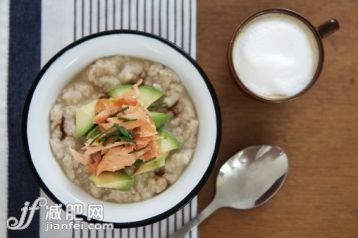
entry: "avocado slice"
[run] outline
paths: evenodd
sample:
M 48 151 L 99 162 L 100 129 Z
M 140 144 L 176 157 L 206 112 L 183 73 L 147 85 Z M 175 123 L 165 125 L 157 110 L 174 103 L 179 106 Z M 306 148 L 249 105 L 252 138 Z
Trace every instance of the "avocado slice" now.
M 108 92 L 109 96 L 116 98 L 116 97 L 120 97 L 127 92 L 130 91 L 133 86 L 134 85 L 128 84 L 124 85 L 119 85 L 115 87 Z
M 170 117 L 169 114 L 160 112 L 149 112 L 149 115 L 153 120 L 156 126 L 156 128 L 160 128 L 163 125 L 168 121 Z
M 149 172 L 156 169 L 164 166 L 165 165 L 165 161 L 167 154 L 166 154 L 151 160 L 144 163 L 135 171 L 134 175 L 138 175 L 144 173 Z
M 138 100 L 142 103 L 144 107 L 148 107 L 154 102 L 160 98 L 164 95 L 164 93 L 158 89 L 154 87 L 146 85 L 143 85 L 139 86 L 139 95 Z M 111 90 L 108 94 L 112 97 L 116 98 L 121 96 L 132 88 L 133 85 L 119 85 Z
M 164 129 L 160 129 L 159 133 L 161 137 L 160 144 L 161 142 L 161 149 L 163 153 L 167 153 L 173 150 L 178 149 L 182 146 L 181 145 L 180 142 L 176 139 L 174 135 L 173 135 L 168 131 Z
M 147 108 L 148 107 L 153 103 L 164 95 L 164 93 L 160 90 L 151 86 L 143 85 L 139 87 L 139 90 L 140 92 L 138 100 L 143 104 L 143 106 Z
M 122 171 L 118 171 L 114 172 L 104 172 L 97 176 L 93 175 L 88 178 L 94 183 L 96 187 L 105 188 L 118 189 L 123 190 L 127 190 L 132 186 L 134 182 L 134 178 L 126 173 Z
M 152 171 L 164 166 L 165 164 L 165 160 L 167 157 L 170 151 L 177 149 L 179 149 L 181 146 L 178 140 L 171 133 L 166 130 L 162 129 L 160 132 L 161 139 L 160 141 L 161 145 L 161 149 L 163 153 L 163 155 L 154 159 L 151 160 L 143 163 L 136 171 L 134 175 L 142 174 L 143 173 Z
M 93 119 L 95 115 L 95 108 L 97 100 L 95 100 L 81 107 L 76 110 L 75 122 L 76 124 L 75 128 L 74 137 L 78 139 L 79 138 L 84 135 L 93 127 L 94 123 L 93 124 Z

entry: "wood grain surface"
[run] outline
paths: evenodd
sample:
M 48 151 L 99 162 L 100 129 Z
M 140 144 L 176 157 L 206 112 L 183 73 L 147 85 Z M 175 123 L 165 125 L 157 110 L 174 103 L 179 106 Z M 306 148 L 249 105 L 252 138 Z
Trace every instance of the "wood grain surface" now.
M 198 0 L 198 60 L 208 75 L 217 93 L 221 109 L 223 128 L 222 141 L 218 160 L 215 170 L 199 196 L 199 210 L 203 209 L 213 197 L 215 180 L 220 165 L 235 152 L 247 146 L 258 144 L 271 144 L 280 146 L 289 154 L 289 176 L 282 189 L 275 198 L 264 206 L 251 211 L 239 211 L 226 208 L 218 211 L 200 226 L 200 237 L 259 237 L 292 237 L 343 238 L 358 237 L 358 22 L 358 0 L 331 1 L 327 0 L 274 1 L 214 0 L 216 1 Z M 293 102 L 277 105 L 264 104 L 253 100 L 242 93 L 235 83 L 229 71 L 226 55 L 228 43 L 236 26 L 248 16 L 260 10 L 275 7 L 289 8 L 300 13 L 316 25 L 332 17 L 339 20 L 341 29 L 330 37 L 324 40 L 325 56 L 324 68 L 318 81 L 307 94 Z

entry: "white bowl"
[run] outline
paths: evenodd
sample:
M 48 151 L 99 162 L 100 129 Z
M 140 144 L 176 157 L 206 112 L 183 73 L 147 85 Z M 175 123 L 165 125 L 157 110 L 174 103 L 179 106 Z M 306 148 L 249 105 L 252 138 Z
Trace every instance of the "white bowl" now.
M 215 163 L 221 136 L 221 125 L 219 109 L 215 93 L 206 75 L 194 60 L 177 47 L 165 40 L 146 33 L 133 31 L 110 31 L 89 36 L 73 43 L 63 49 L 58 53 L 43 67 L 30 90 L 25 104 L 23 116 L 23 135 L 25 148 L 32 166 L 45 192 L 58 203 L 66 204 L 81 203 L 85 205 L 92 204 L 103 204 L 104 210 L 104 222 L 114 223 L 119 227 L 129 227 L 143 225 L 155 222 L 168 216 L 187 203 L 191 198 L 197 194 L 207 179 Z M 191 162 L 177 181 L 162 193 L 148 200 L 126 204 L 122 204 L 107 202 L 94 198 L 69 180 L 52 154 L 49 144 L 49 112 L 59 93 L 74 75 L 98 58 L 118 54 L 139 57 L 159 62 L 171 68 L 178 74 L 191 97 L 195 106 L 200 124 L 199 129 L 197 146 Z M 88 216 L 85 208 L 82 216 Z

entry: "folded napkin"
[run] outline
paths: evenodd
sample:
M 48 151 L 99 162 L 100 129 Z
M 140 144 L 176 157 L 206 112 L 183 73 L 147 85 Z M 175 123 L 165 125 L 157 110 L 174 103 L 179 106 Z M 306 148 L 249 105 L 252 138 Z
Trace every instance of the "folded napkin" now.
M 6 220 L 11 216 L 20 217 L 20 210 L 26 201 L 33 201 L 40 196 L 47 197 L 39 188 L 33 178 L 22 149 L 20 131 L 21 111 L 26 94 L 36 73 L 57 51 L 73 41 L 90 34 L 102 31 L 116 29 L 130 29 L 144 31 L 163 37 L 174 43 L 194 57 L 196 53 L 196 0 L 52 0 L 18 1 L 0 0 L 0 7 L 0 123 L 0 181 L 0 193 L 8 196 L 0 196 L 0 237 L 26 237 L 57 238 L 74 237 L 78 238 L 87 237 L 121 238 L 130 237 L 166 237 L 192 218 L 196 213 L 197 201 L 196 197 L 186 206 L 170 217 L 154 224 L 139 228 L 89 231 L 85 230 L 55 230 L 45 231 L 46 222 L 45 218 L 47 210 L 44 208 L 40 209 L 40 216 L 36 215 L 30 226 L 22 231 L 10 231 L 6 229 Z M 197 230 L 193 230 L 187 237 L 197 237 Z M 49 206 L 54 205 L 48 197 Z

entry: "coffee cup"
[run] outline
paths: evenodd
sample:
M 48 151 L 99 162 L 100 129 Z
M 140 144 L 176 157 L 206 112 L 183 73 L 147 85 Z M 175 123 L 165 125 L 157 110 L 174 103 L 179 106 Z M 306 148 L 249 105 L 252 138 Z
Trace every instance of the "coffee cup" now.
M 268 9 L 259 12 L 251 16 L 238 26 L 229 44 L 228 51 L 228 60 L 231 71 L 237 83 L 246 93 L 254 98 L 264 102 L 279 103 L 290 101 L 302 95 L 310 89 L 317 80 L 322 69 L 324 58 L 324 52 L 322 39 L 330 35 L 339 29 L 339 24 L 337 20 L 331 19 L 316 27 L 305 18 L 296 12 L 286 9 Z

